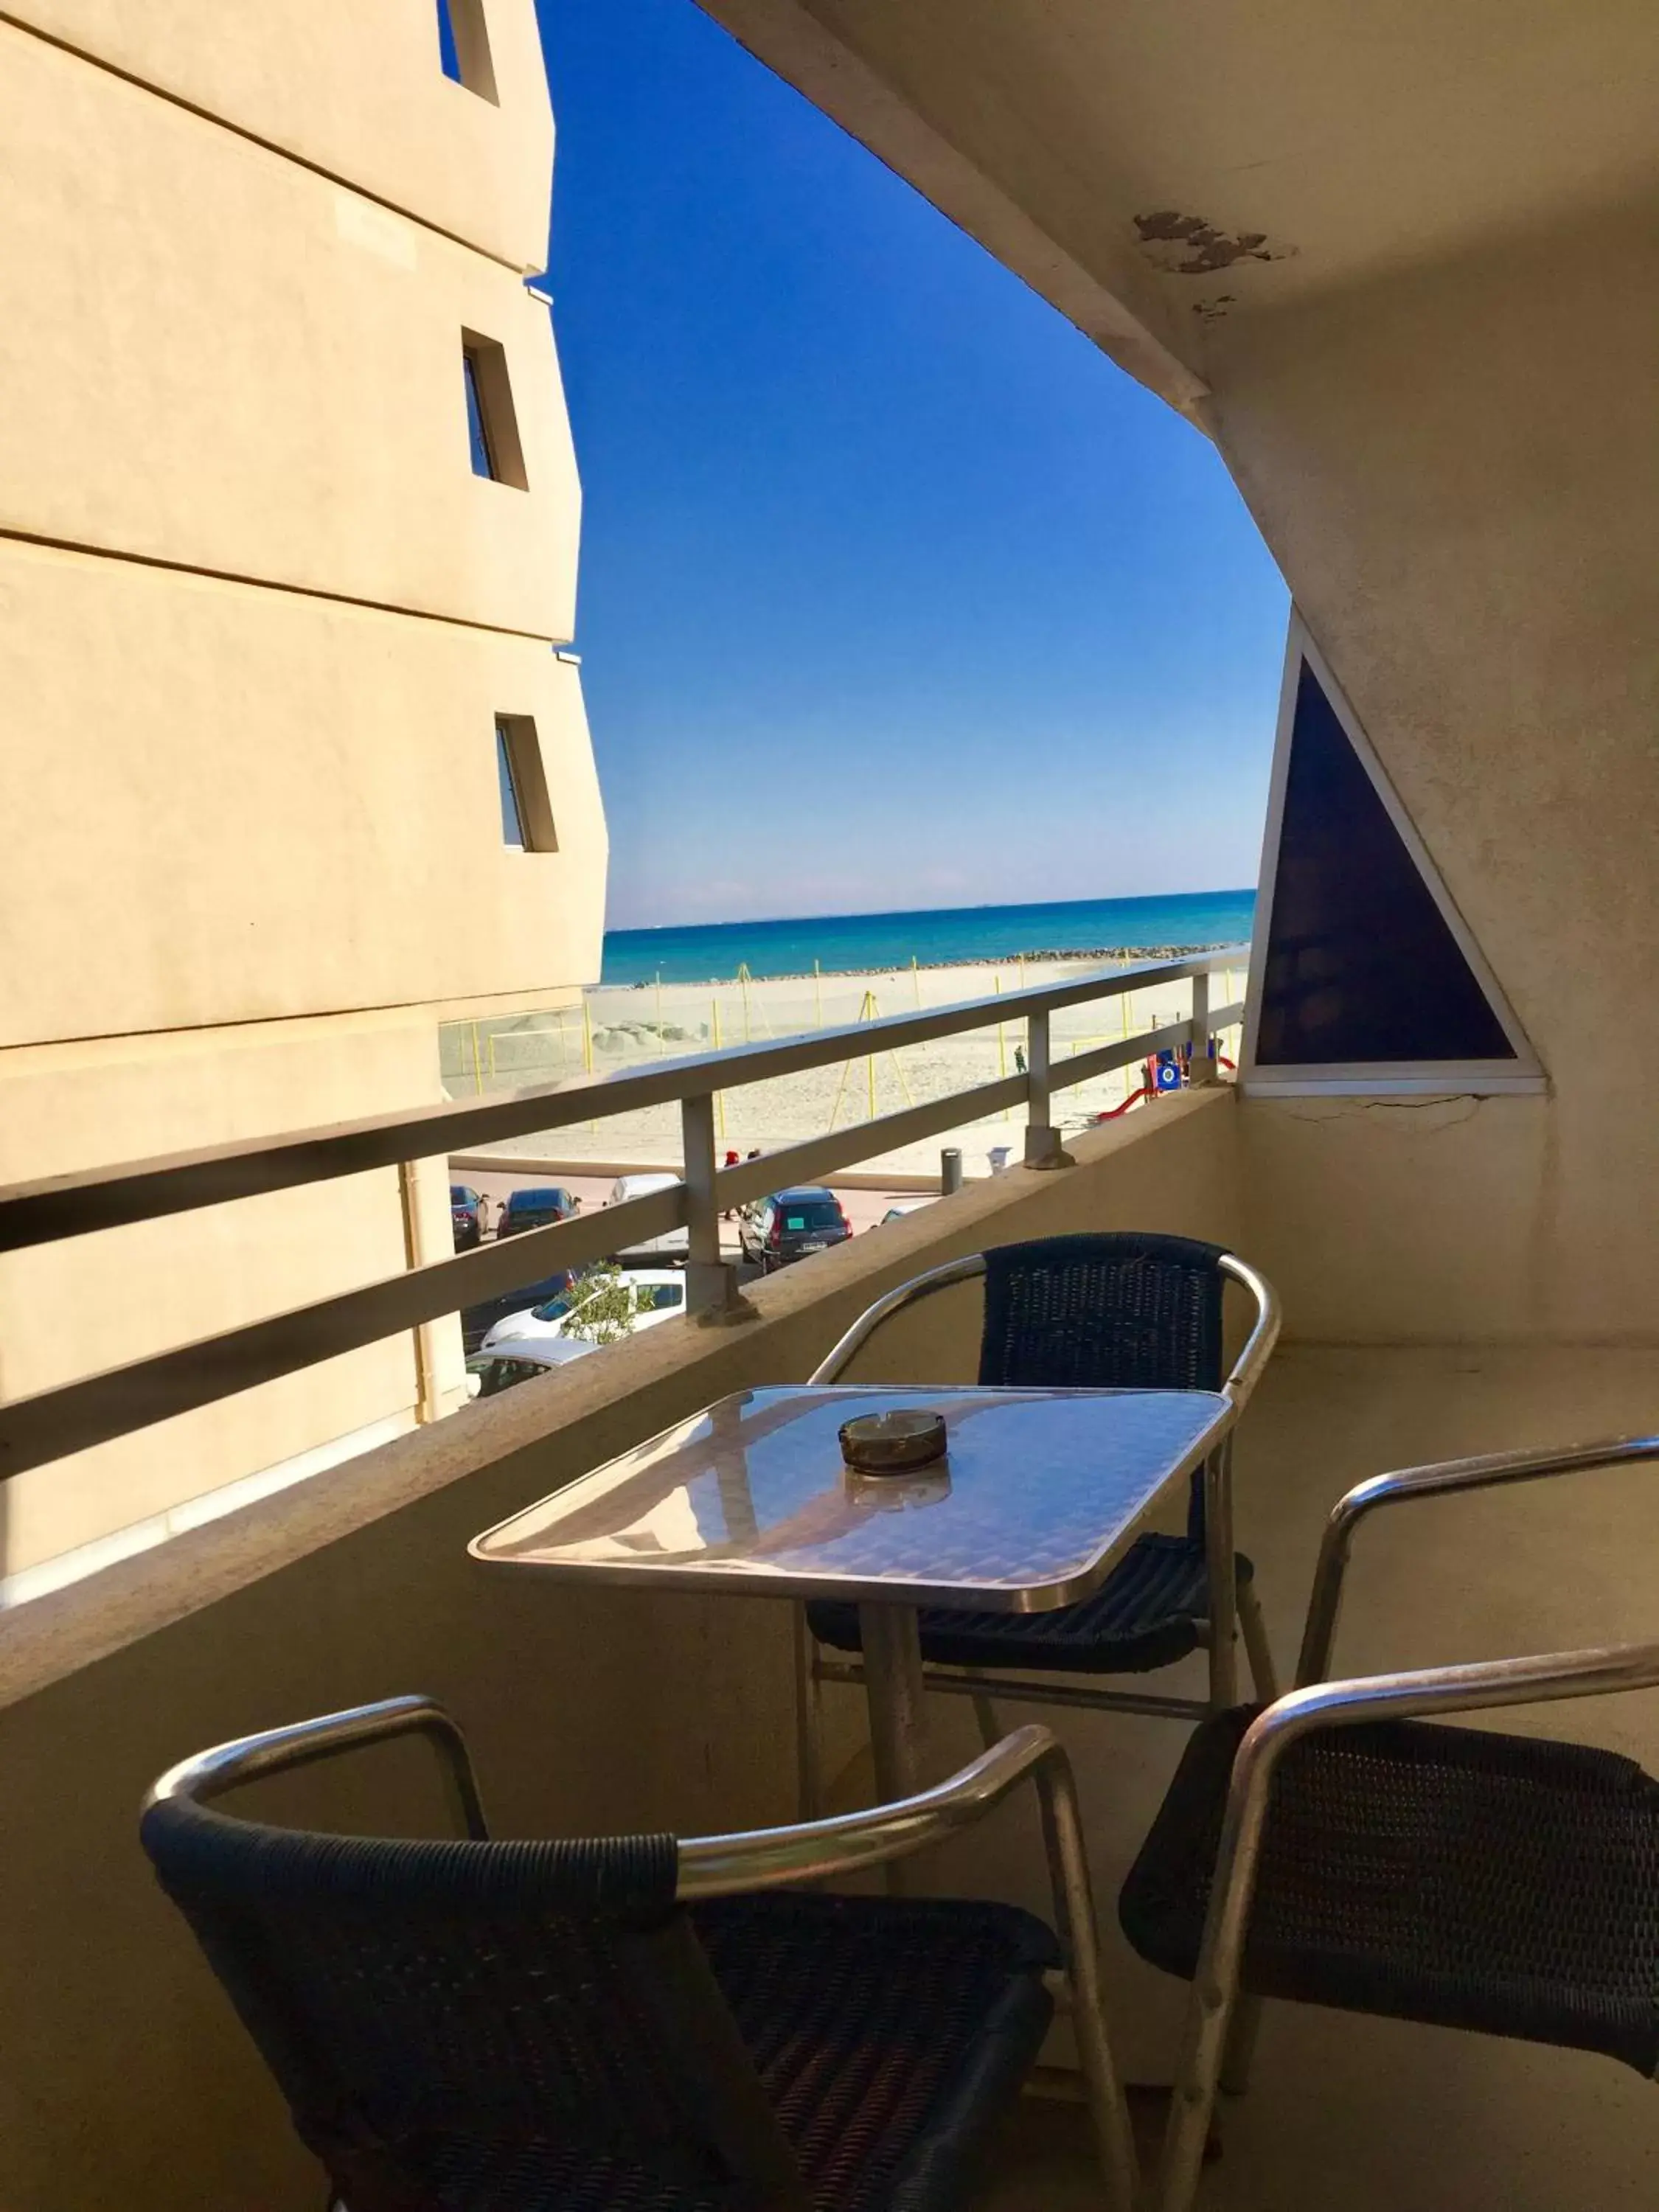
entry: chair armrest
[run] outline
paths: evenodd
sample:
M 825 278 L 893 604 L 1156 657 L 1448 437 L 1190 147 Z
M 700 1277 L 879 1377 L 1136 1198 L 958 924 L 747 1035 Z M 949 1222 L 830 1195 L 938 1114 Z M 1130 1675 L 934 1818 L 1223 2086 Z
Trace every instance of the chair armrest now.
M 1320 1729 L 1616 1693 L 1659 1686 L 1659 1643 L 1588 1648 L 1316 1683 L 1291 1691 L 1259 1715 L 1242 1741 L 1234 1774 L 1247 1762 L 1274 1759 L 1296 1740 Z
M 680 1841 L 678 1896 L 683 1899 L 715 1897 L 836 1877 L 900 1858 L 936 1844 L 951 1833 L 981 1819 L 1028 1777 L 1069 1784 L 1069 1764 L 1062 1747 L 1048 1729 L 1030 1724 L 1017 1729 L 947 1780 L 904 1800 L 806 1823 Z
M 1257 1315 L 1243 1349 L 1223 1385 L 1223 1393 L 1241 1409 L 1251 1394 L 1277 1342 L 1281 1325 L 1281 1310 L 1278 1296 L 1267 1279 L 1231 1251 L 1223 1255 L 1218 1262 L 1220 1273 L 1248 1290 L 1255 1302 Z
M 1659 1459 L 1659 1437 L 1650 1436 L 1557 1449 L 1483 1455 L 1380 1474 L 1352 1488 L 1333 1507 L 1322 1542 L 1296 1676 L 1298 1688 L 1322 1681 L 1328 1673 L 1340 1611 L 1346 1573 L 1354 1534 L 1362 1519 L 1382 1506 L 1588 1470 Z
M 469 1838 L 486 1840 L 489 1833 L 473 1767 L 460 1729 L 443 1705 L 422 1695 L 405 1695 L 279 1728 L 210 1748 L 176 1765 L 156 1782 L 145 1799 L 145 1808 L 168 1799 L 202 1804 L 239 1785 L 412 1732 L 427 1735 L 441 1759 L 459 1819 Z
M 808 1379 L 810 1386 L 833 1384 L 877 1328 L 896 1311 L 934 1292 L 985 1275 L 986 1263 L 982 1254 L 975 1254 L 947 1262 L 904 1283 L 873 1303 L 854 1323 Z

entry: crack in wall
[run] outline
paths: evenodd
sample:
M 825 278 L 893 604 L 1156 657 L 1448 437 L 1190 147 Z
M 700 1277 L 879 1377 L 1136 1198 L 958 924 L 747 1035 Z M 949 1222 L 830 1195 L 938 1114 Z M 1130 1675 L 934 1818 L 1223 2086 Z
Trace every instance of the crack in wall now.
M 1333 1126 L 1350 1117 L 1355 1111 L 1368 1115 L 1382 1112 L 1419 1113 L 1427 1109 L 1462 1104 L 1468 1111 L 1449 1115 L 1436 1126 L 1437 1129 L 1449 1129 L 1467 1125 L 1489 1101 L 1484 1094 L 1448 1093 L 1415 1099 L 1382 1097 L 1367 1099 L 1352 1098 L 1332 1102 L 1334 1110 L 1322 1113 L 1289 1111 L 1285 1117 L 1310 1126 Z

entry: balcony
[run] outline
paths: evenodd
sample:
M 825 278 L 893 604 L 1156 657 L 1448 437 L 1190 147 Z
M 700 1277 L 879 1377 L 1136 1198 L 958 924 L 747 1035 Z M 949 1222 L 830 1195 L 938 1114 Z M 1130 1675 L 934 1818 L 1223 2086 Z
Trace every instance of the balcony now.
M 415 1688 L 441 1697 L 473 1739 L 500 1834 L 721 1831 L 792 1815 L 795 1717 L 788 1608 L 762 1600 L 530 1586 L 483 1577 L 465 1554 L 473 1534 L 733 1389 L 802 1379 L 872 1298 L 942 1259 L 1059 1231 L 1140 1226 L 1233 1244 L 1280 1287 L 1289 1325 L 1237 1437 L 1237 1511 L 1282 1671 L 1290 1671 L 1324 1517 L 1342 1491 L 1377 1471 L 1455 1455 L 1638 1431 L 1651 1419 L 1659 1355 L 1530 1323 L 1512 1249 L 1462 1238 L 1474 1199 L 1455 1106 L 1253 1098 L 1212 1081 L 1066 1139 L 1060 1165 L 1043 1004 L 1031 1004 L 1030 1071 L 1000 1085 L 1032 1110 L 1031 1161 L 743 1291 L 741 1310 L 718 1261 L 718 1212 L 727 1202 L 854 1157 L 866 1130 L 719 1175 L 707 1099 L 789 1045 L 611 1079 L 686 1099 L 687 1186 L 639 1204 L 636 1234 L 686 1224 L 703 1319 L 672 1322 L 555 1377 L 485 1401 L 0 1617 L 0 1753 L 9 1777 L 3 1978 L 9 2012 L 5 2199 L 44 2212 L 99 2204 L 312 2206 L 319 2184 L 270 2085 L 137 1850 L 135 1810 L 147 1783 L 181 1753 L 248 1730 Z M 1654 2121 L 1647 2087 L 1603 2059 L 1277 2004 L 1268 2008 L 1251 2094 L 1227 2102 L 1200 2203 L 1223 2211 L 1409 2203 L 1425 2212 L 1635 2204 Z M 1346 1673 L 1634 1638 L 1644 1633 L 1643 1594 L 1628 1565 L 1659 1537 L 1659 1497 L 1630 1470 L 1510 1495 L 1450 1498 L 1362 1536 L 1340 1651 Z M 248 1328 L 129 1372 L 0 1409 L 12 1462 L 48 1480 L 54 1454 L 448 1310 L 457 1270 L 546 1272 L 553 1253 L 598 1251 L 615 1229 L 590 1217 Z M 15 1243 L 73 1232 L 464 1141 L 599 1103 L 591 1091 L 469 1107 L 6 1198 L 0 1217 Z M 1116 1933 L 1113 1901 L 1185 1738 L 1165 1721 L 1006 1705 L 1003 1719 L 1049 1718 L 1077 1759 L 1101 1921 L 1112 2035 L 1131 2081 L 1168 2081 L 1186 1990 L 1136 1962 Z M 1056 2212 L 1099 2201 L 1066 2033 L 1058 2029 L 988 2181 L 987 2206 Z M 371 1832 L 419 1832 L 437 1817 L 424 1767 L 402 1751 L 262 1788 L 274 1814 Z M 973 1375 L 979 1290 L 963 1285 L 905 1316 L 861 1355 L 855 1379 L 947 1382 Z M 927 1864 L 933 1886 L 1043 1905 L 1042 1856 L 1030 1813 L 1012 1808 Z M 1585 1737 L 1656 1763 L 1644 1706 L 1627 1698 L 1502 1722 Z M 834 1801 L 867 1802 L 872 1785 L 860 1697 L 831 1686 L 828 1716 Z M 965 1699 L 932 1700 L 930 1758 L 942 1773 L 977 1747 Z M 1174 1043 L 1205 1073 L 1208 1039 L 1237 1010 L 1209 1006 L 1200 963 L 1196 1006 Z M 1514 1146 L 1547 1102 L 1514 1097 L 1482 1106 Z M 1201 1697 L 1200 1660 L 1170 1686 Z

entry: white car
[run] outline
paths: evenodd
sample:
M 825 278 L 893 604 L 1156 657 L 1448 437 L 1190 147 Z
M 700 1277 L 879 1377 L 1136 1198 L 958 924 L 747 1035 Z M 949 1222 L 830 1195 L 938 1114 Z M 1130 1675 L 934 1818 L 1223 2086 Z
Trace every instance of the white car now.
M 606 1203 L 611 1206 L 677 1187 L 682 1179 L 674 1174 L 659 1171 L 645 1171 L 624 1174 L 614 1182 Z M 688 1249 L 689 1231 L 683 1226 L 654 1237 L 630 1243 L 624 1248 L 629 1253 L 684 1252 Z
M 530 1309 L 504 1316 L 486 1334 L 480 1349 L 487 1354 L 505 1346 L 526 1341 L 568 1341 L 572 1347 L 593 1348 L 580 1335 L 567 1335 L 567 1325 L 574 1314 L 580 1314 L 583 1300 L 565 1294 Z M 650 1308 L 635 1316 L 629 1333 L 633 1334 L 685 1312 L 687 1279 L 682 1269 L 639 1270 L 621 1270 L 622 1281 L 650 1295 Z
M 550 1373 L 599 1347 L 578 1339 L 508 1340 L 495 1349 L 481 1347 L 466 1359 L 468 1399 L 496 1395 L 520 1383 Z

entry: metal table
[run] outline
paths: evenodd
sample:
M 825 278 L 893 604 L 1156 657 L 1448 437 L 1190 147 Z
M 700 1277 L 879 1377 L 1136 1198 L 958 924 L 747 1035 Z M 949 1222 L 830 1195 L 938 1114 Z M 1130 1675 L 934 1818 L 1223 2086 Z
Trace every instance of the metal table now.
M 1158 1498 L 1208 1456 L 1236 1416 L 1226 1396 L 1204 1391 L 812 1387 L 760 1389 L 728 1396 L 477 1537 L 469 1550 L 486 1565 L 622 1584 L 853 1600 L 860 1607 L 878 1795 L 884 1801 L 910 1795 L 921 1784 L 923 1691 L 917 1609 L 934 1605 L 1010 1613 L 1038 1613 L 1083 1600 L 1099 1588 Z M 948 1455 L 914 1477 L 861 1477 L 842 1463 L 837 1428 L 856 1414 L 922 1404 L 946 1416 Z

